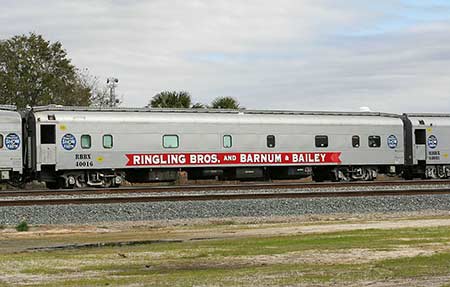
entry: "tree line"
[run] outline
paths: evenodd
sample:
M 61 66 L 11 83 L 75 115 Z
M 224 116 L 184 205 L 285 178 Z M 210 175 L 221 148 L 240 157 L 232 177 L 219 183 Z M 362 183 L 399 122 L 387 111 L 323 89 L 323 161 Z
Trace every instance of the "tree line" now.
M 101 107 L 108 106 L 109 96 L 108 86 L 101 84 L 98 78 L 90 74 L 87 69 L 81 70 L 74 66 L 60 42 L 51 43 L 41 35 L 31 33 L 27 35 L 18 35 L 8 39 L 0 40 L 0 104 L 14 105 L 21 109 L 30 106 L 48 105 L 50 104 L 80 106 L 94 106 Z M 157 94 L 150 100 L 149 107 L 160 108 L 212 108 L 235 109 L 241 108 L 237 100 L 231 97 L 218 97 L 209 105 L 198 103 L 193 103 L 190 94 L 185 91 L 164 91 Z
M 186 108 L 203 109 L 207 108 L 220 109 L 242 109 L 239 103 L 235 98 L 231 97 L 218 97 L 213 100 L 210 105 L 199 103 L 192 103 L 191 95 L 185 91 L 176 92 L 178 91 L 164 91 L 159 93 L 152 98 L 149 104 L 150 107 L 157 108 Z

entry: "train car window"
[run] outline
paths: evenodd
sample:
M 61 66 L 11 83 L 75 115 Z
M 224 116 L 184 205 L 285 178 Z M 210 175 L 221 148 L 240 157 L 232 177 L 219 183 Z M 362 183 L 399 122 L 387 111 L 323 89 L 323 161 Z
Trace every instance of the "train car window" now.
M 0 134 L 0 149 L 3 148 L 3 135 Z
M 111 135 L 103 135 L 103 147 L 109 149 L 113 147 L 113 136 Z
M 230 135 L 224 135 L 223 138 L 223 147 L 226 148 L 231 148 L 232 146 L 232 136 Z
M 355 148 L 359 148 L 360 146 L 360 137 L 356 135 L 352 136 L 352 146 Z
M 179 139 L 178 135 L 164 135 L 163 138 L 163 147 L 166 148 L 178 148 L 179 146 Z
M 315 137 L 315 146 L 318 147 L 322 148 L 324 147 L 328 147 L 328 136 L 324 135 L 318 135 L 316 136 Z
M 376 148 L 381 146 L 381 137 L 379 136 L 369 136 L 368 139 L 368 143 L 369 147 Z
M 82 135 L 81 138 L 81 146 L 83 149 L 87 149 L 91 148 L 91 136 L 89 135 Z
M 419 145 L 425 145 L 426 143 L 426 130 L 424 129 L 417 129 L 414 131 L 415 135 L 415 143 Z
M 274 148 L 275 146 L 275 136 L 273 135 L 268 135 L 267 138 L 267 147 L 270 148 Z
M 41 144 L 55 144 L 56 142 L 56 132 L 55 125 L 41 125 L 40 128 Z

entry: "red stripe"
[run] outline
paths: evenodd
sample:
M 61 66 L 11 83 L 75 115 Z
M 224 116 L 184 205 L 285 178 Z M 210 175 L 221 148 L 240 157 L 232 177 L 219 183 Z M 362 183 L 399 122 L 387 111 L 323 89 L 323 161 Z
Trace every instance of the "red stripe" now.
M 249 165 L 272 164 L 279 164 L 302 165 L 328 163 L 341 163 L 340 156 L 342 152 L 299 152 L 265 153 L 260 153 L 164 153 L 142 154 L 126 154 L 128 161 L 126 166 L 164 166 L 207 165 L 238 165 L 242 164 Z

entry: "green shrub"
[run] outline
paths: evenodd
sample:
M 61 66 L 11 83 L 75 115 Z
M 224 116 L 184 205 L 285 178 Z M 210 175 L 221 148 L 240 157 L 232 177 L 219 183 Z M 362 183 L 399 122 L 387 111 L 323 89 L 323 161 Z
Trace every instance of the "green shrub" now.
M 29 230 L 29 227 L 27 222 L 26 221 L 22 221 L 16 226 L 16 230 L 19 232 L 24 232 Z

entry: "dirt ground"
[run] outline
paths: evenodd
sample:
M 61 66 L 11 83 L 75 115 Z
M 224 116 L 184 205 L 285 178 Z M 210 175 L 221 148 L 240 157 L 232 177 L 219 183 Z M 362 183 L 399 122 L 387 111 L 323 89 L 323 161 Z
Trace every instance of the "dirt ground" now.
M 450 227 L 450 212 L 430 212 L 416 213 L 376 214 L 355 215 L 349 214 L 314 216 L 254 218 L 207 219 L 139 222 L 122 222 L 93 225 L 72 225 L 32 226 L 29 232 L 17 232 L 13 227 L 7 227 L 0 230 L 0 255 L 41 250 L 63 250 L 67 248 L 78 248 L 91 244 L 131 244 L 135 242 L 147 243 L 158 242 L 189 242 L 271 237 L 322 234 L 363 230 L 390 230 L 406 228 L 429 228 Z M 387 259 L 410 258 L 450 252 L 450 243 L 447 240 L 416 245 L 403 245 L 388 249 L 355 247 L 350 249 L 320 250 L 315 249 L 284 252 L 277 254 L 227 256 L 226 262 L 216 261 L 199 262 L 197 267 L 203 264 L 219 268 L 224 264 L 229 268 L 287 264 L 322 264 L 326 265 L 353 264 L 364 264 Z M 420 277 L 415 279 L 405 278 L 391 280 L 359 282 L 346 286 L 445 286 L 450 283 L 450 272 L 447 276 Z M 0 270 L 0 282 L 18 283 L 22 280 L 31 280 L 30 274 L 18 274 L 14 276 Z M 145 255 L 160 258 L 163 254 L 149 253 Z M 337 282 L 329 286 L 341 286 Z M 410 239 L 405 237 L 403 240 L 407 243 Z M 297 285 L 293 286 L 311 286 L 309 285 Z M 135 256 L 130 253 L 129 258 Z
M 322 233 L 357 230 L 378 229 L 389 229 L 423 227 L 429 227 L 450 226 L 450 212 L 442 211 L 430 211 L 421 213 L 359 214 L 343 214 L 283 217 L 233 217 L 224 219 L 218 218 L 158 221 L 108 222 L 91 225 L 42 225 L 34 226 L 27 232 L 16 232 L 13 227 L 0 228 L 0 250 L 2 240 L 33 239 L 48 236 L 58 235 L 63 236 L 89 235 L 129 233 L 148 235 L 155 239 L 162 240 L 192 240 L 205 238 L 214 239 L 240 237 L 281 235 Z

